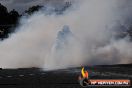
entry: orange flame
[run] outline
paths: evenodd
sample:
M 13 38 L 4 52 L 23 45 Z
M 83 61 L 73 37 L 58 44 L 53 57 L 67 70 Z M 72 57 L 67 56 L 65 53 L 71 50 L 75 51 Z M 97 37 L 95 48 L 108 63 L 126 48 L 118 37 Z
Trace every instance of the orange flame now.
M 81 71 L 83 78 L 88 78 L 89 75 L 87 70 L 86 72 L 84 69 L 84 66 Z

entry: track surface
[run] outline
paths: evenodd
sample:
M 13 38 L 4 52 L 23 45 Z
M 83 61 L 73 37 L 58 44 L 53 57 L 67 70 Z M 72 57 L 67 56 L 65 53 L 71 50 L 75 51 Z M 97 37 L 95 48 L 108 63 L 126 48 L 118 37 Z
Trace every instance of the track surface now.
M 78 76 L 80 75 L 81 68 L 73 68 L 60 70 L 50 71 L 44 71 L 40 69 L 36 68 L 27 68 L 23 69 L 1 69 L 0 72 L 0 88 L 82 88 L 79 84 L 78 80 Z M 132 65 L 113 65 L 111 66 L 99 66 L 85 67 L 88 71 L 91 79 L 132 79 Z M 100 88 L 98 87 L 91 87 L 94 88 Z M 104 87 L 106 88 L 110 88 L 110 87 Z M 117 87 L 120 88 L 124 88 L 122 87 Z M 126 88 L 130 88 L 128 87 L 123 87 Z M 102 88 L 104 88 L 103 87 L 99 87 Z M 112 86 L 111 88 L 114 88 Z

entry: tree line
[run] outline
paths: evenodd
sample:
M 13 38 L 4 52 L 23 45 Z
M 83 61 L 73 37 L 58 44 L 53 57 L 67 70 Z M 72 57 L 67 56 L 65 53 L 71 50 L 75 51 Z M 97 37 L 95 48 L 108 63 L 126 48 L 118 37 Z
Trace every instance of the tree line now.
M 43 8 L 43 10 L 46 10 L 46 8 L 47 7 L 38 5 L 29 7 L 28 9 L 24 11 L 24 14 L 20 14 L 14 9 L 10 11 L 8 11 L 8 10 L 5 6 L 0 3 L 0 39 L 3 40 L 4 38 L 8 38 L 9 34 L 15 31 L 15 27 L 17 26 L 19 22 L 19 18 L 24 15 L 26 14 L 27 15 L 32 15 L 35 11 L 36 13 L 39 9 Z M 59 15 L 59 14 L 63 14 L 64 11 L 71 6 L 71 3 L 70 2 L 66 2 L 64 6 L 60 8 L 55 8 L 53 12 L 54 12 Z

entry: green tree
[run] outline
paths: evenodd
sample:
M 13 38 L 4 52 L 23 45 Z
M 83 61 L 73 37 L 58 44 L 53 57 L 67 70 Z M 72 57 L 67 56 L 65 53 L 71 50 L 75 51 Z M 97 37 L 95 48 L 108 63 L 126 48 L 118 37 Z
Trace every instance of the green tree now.
M 41 10 L 42 6 L 36 5 L 37 6 L 33 6 L 31 7 L 27 10 L 24 12 L 30 15 L 34 13 L 35 12 L 37 12 L 40 8 Z
M 9 12 L 10 19 L 10 23 L 13 24 L 17 24 L 19 16 L 20 16 L 18 12 L 17 11 L 16 12 L 14 8 L 13 10 Z

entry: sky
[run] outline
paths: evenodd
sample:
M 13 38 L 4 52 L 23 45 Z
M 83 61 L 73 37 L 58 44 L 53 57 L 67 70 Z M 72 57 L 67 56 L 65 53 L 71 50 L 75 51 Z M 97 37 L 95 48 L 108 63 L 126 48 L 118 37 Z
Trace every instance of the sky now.
M 48 3 L 48 4 L 59 5 L 63 3 L 64 1 L 68 1 L 66 0 L 0 0 L 0 3 L 5 6 L 7 7 L 8 11 L 12 10 L 13 9 L 17 10 L 19 13 L 22 13 L 30 7 L 36 5 L 44 5 Z

